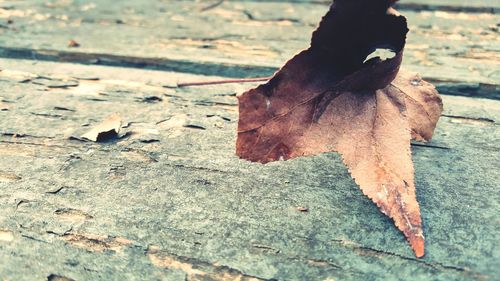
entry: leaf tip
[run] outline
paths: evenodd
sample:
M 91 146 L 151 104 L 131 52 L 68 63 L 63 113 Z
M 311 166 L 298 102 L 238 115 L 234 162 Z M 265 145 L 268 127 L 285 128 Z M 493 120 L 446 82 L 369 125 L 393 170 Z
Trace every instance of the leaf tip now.
M 418 236 L 414 236 L 409 239 L 410 244 L 417 258 L 422 258 L 425 254 L 425 241 L 423 237 Z

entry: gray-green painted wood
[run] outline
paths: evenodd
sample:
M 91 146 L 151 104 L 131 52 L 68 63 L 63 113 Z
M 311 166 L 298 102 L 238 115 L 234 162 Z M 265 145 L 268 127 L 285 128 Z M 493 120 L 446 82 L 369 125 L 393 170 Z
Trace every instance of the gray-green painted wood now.
M 263 76 L 270 75 L 297 52 L 308 47 L 311 34 L 328 7 L 310 3 L 297 4 L 284 1 L 269 2 L 225 1 L 211 9 L 205 10 L 217 1 L 112 1 L 107 0 L 91 1 L 55 1 L 49 5 L 44 1 L 4 1 L 0 10 L 3 18 L 0 30 L 0 56 L 5 57 L 31 59 L 45 59 L 55 61 L 74 61 L 82 63 L 155 68 L 199 74 L 235 77 Z M 452 89 L 444 87 L 443 91 L 467 96 L 467 90 L 460 90 L 464 83 L 470 88 L 486 86 L 477 95 L 497 98 L 500 73 L 498 24 L 500 16 L 494 13 L 470 13 L 443 11 L 402 10 L 407 17 L 411 29 L 405 54 L 404 66 L 435 82 L 456 83 Z M 77 48 L 68 48 L 69 39 L 74 39 L 81 45 Z M 474 1 L 456 1 L 458 6 L 464 3 L 476 5 Z
M 253 84 L 178 88 L 164 88 L 164 84 L 217 78 L 144 70 L 1 59 L 0 79 L 0 164 L 0 280 L 54 280 L 58 276 L 80 280 L 221 280 L 224 274 L 247 280 L 252 278 L 286 280 L 495 280 L 500 274 L 498 268 L 499 178 L 500 101 L 444 96 L 445 111 L 432 142 L 412 149 L 416 172 L 417 196 L 421 206 L 426 238 L 426 257 L 416 260 L 400 232 L 361 192 L 350 177 L 337 154 L 333 153 L 264 165 L 239 160 L 234 154 L 237 111 L 235 95 Z M 119 141 L 97 144 L 67 139 L 72 135 L 79 135 L 113 112 L 119 112 L 127 125 L 122 129 L 129 134 Z M 307 207 L 307 212 L 298 211 L 299 206 Z

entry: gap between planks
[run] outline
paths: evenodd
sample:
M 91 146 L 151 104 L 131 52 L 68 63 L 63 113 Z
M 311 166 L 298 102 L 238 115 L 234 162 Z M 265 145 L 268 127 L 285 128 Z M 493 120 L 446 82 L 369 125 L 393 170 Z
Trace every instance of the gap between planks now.
M 0 46 L 0 58 L 54 62 L 65 63 L 74 63 L 86 65 L 98 65 L 127 68 L 159 70 L 202 75 L 217 76 L 232 78 L 225 81 L 189 81 L 178 83 L 177 87 L 195 86 L 219 84 L 249 82 L 260 82 L 267 81 L 271 75 L 279 69 L 275 67 L 252 65 L 242 65 L 222 63 L 200 62 L 159 58 L 154 58 L 130 56 L 125 56 L 97 53 L 86 53 L 74 51 L 39 50 L 24 48 L 12 48 Z M 481 83 L 464 83 L 460 81 L 434 81 L 434 79 L 424 76 L 424 79 L 436 85 L 439 92 L 446 95 L 462 96 L 500 100 L 500 93 L 498 85 L 488 85 Z

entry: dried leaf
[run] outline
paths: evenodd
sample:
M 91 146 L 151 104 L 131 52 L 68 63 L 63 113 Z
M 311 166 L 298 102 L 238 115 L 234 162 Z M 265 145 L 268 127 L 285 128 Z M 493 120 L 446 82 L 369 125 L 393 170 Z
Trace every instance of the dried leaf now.
M 90 131 L 89 131 L 80 137 L 90 141 L 97 142 L 101 142 L 109 140 L 118 137 L 119 135 L 122 124 L 122 118 L 116 113 L 109 116 L 102 122 L 93 127 Z
M 382 212 L 393 219 L 396 225 L 404 234 L 418 257 L 424 256 L 424 239 L 419 206 L 415 196 L 414 171 L 409 143 L 412 138 L 420 141 L 430 139 L 442 110 L 441 100 L 435 88 L 417 75 L 399 71 L 407 32 L 406 19 L 398 14 L 391 6 L 396 1 L 384 0 L 336 0 L 313 35 L 310 48 L 298 54 L 291 60 L 268 82 L 239 96 L 240 119 L 238 127 L 237 154 L 242 158 L 263 163 L 333 151 L 339 152 L 354 179 L 365 195 L 375 202 Z M 393 58 L 382 60 L 377 57 L 367 60 L 368 56 L 378 48 L 390 49 L 396 54 Z

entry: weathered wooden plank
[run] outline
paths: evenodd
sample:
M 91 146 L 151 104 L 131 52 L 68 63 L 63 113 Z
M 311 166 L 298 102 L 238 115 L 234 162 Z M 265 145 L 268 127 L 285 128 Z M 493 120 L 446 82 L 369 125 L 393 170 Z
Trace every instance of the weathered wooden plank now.
M 420 10 L 443 11 L 465 12 L 470 13 L 489 13 L 498 14 L 500 11 L 500 1 L 496 0 L 485 0 L 465 1 L 443 0 L 424 0 L 422 1 L 402 1 L 396 4 L 396 8 L 403 10 Z
M 401 0 L 400 3 L 416 4 L 429 5 L 444 6 L 467 7 L 491 7 L 500 8 L 500 0 L 417 0 Z
M 0 52 L 4 57 L 41 58 L 55 60 L 149 67 L 202 74 L 236 77 L 252 77 L 269 75 L 298 51 L 307 47 L 313 29 L 328 7 L 306 3 L 299 5 L 288 3 L 225 2 L 209 10 L 203 10 L 208 3 L 187 1 L 152 2 L 145 6 L 140 0 L 109 4 L 109 0 L 101 0 L 89 4 L 85 2 L 51 4 L 24 2 L 6 2 L 1 16 L 13 22 L 0 29 Z M 494 97 L 498 96 L 497 84 L 500 79 L 500 67 L 498 26 L 499 18 L 498 14 L 477 13 L 471 14 L 436 11 L 406 11 L 412 31 L 409 35 L 404 67 L 420 72 L 428 80 L 458 83 L 467 83 L 469 87 L 482 87 L 480 93 Z M 451 87 L 450 93 L 468 94 L 460 85 Z M 67 48 L 69 39 L 75 39 L 81 46 L 77 48 Z
M 327 280 L 393 279 L 416 280 L 493 280 L 500 274 L 498 266 L 497 220 L 500 200 L 497 188 L 500 183 L 499 173 L 490 172 L 499 170 L 500 101 L 444 96 L 445 116 L 440 120 L 434 140 L 425 146 L 413 146 L 418 198 L 421 204 L 427 242 L 427 256 L 416 260 L 401 234 L 356 187 L 336 153 L 262 165 L 239 160 L 234 155 L 234 142 L 237 118 L 235 94 L 252 85 L 224 85 L 184 88 L 163 88 L 164 83 L 214 78 L 143 70 L 1 59 L 0 86 L 0 102 L 7 105 L 0 113 L 0 258 L 0 278 L 11 280 L 45 279 L 50 276 L 63 276 L 77 280 L 114 280 L 135 279 L 188 280 L 229 278 L 247 280 Z M 120 112 L 127 124 L 123 129 L 130 133 L 118 141 L 100 144 L 69 140 L 68 136 L 81 133 L 113 112 Z M 307 212 L 298 211 L 297 206 L 307 207 Z
M 439 10 L 452 11 L 475 12 L 479 12 L 498 13 L 500 10 L 500 0 L 423 0 L 402 0 L 395 5 L 401 10 Z M 297 3 L 317 4 L 328 5 L 332 2 L 328 0 L 285 0 L 281 1 L 257 0 L 231 0 L 229 1 L 242 2 L 279 2 Z M 220 1 L 214 1 L 214 3 L 218 3 Z M 207 7 L 211 7 L 209 4 Z

